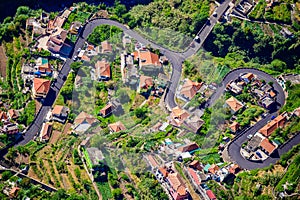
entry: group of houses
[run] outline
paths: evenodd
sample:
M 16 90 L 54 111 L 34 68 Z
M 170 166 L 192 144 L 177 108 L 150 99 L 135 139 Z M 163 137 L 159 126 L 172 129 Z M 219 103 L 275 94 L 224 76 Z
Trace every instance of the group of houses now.
M 122 78 L 123 83 L 128 86 L 132 89 L 136 90 L 141 93 L 149 93 L 149 92 L 153 95 L 161 96 L 164 92 L 168 78 L 163 71 L 163 65 L 167 64 L 168 60 L 164 56 L 160 56 L 146 48 L 142 44 L 138 43 L 134 52 L 132 53 L 128 53 L 124 51 L 120 54 L 120 58 L 121 62 L 120 66 Z M 86 43 L 84 48 L 79 52 L 78 57 L 83 61 L 90 62 L 92 57 L 98 55 L 111 55 L 114 53 L 116 53 L 112 45 L 109 41 L 102 41 L 100 46 L 95 46 L 91 44 Z M 93 79 L 99 81 L 107 81 L 112 79 L 112 67 L 110 62 L 105 58 L 100 59 L 95 62 L 94 71 L 94 75 Z M 131 43 L 131 39 L 128 35 L 124 35 L 122 40 L 126 40 L 125 44 Z
M 44 123 L 43 123 L 38 136 L 38 140 L 44 142 L 48 142 L 51 137 L 53 128 L 53 123 L 55 122 L 64 124 L 66 121 L 68 117 L 69 113 L 69 108 L 65 106 L 59 105 L 55 105 L 49 112 L 44 121 Z
M 250 87 L 250 91 L 249 91 L 253 97 L 256 97 L 257 101 L 258 104 L 266 109 L 271 110 L 275 108 L 276 108 L 276 99 L 277 93 L 274 89 L 271 83 L 267 83 L 263 80 L 259 80 L 255 74 L 251 73 L 246 73 L 244 74 L 240 74 L 238 78 L 234 80 L 233 80 L 226 85 L 226 90 L 231 92 L 234 95 L 238 95 L 242 93 L 245 86 L 249 85 Z
M 69 30 L 63 29 L 64 24 L 68 19 L 69 15 L 77 9 L 76 7 L 71 7 L 65 9 L 61 12 L 52 20 L 50 18 L 48 13 L 42 13 L 40 17 L 36 18 L 31 18 L 27 19 L 26 24 L 26 28 L 32 31 L 33 38 L 37 40 L 36 48 L 39 52 L 42 49 L 49 51 L 56 57 L 62 57 L 66 58 L 70 53 L 72 49 L 72 45 L 68 43 L 66 39 L 69 34 L 77 35 L 82 25 L 81 22 L 76 21 L 72 22 Z
M 279 128 L 283 128 L 285 125 L 288 119 L 288 113 L 284 112 L 269 122 L 250 138 L 246 146 L 242 149 L 244 149 L 243 154 L 247 159 L 254 160 L 263 160 L 267 158 L 273 154 L 276 150 L 280 144 L 278 141 L 274 140 L 273 141 L 269 140 L 269 137 Z
M 12 136 L 18 134 L 20 130 L 19 131 L 19 126 L 17 122 L 17 120 L 19 117 L 20 116 L 18 111 L 14 109 L 10 109 L 6 112 L 4 111 L 0 111 L 0 117 L 1 123 L 0 130 L 0 134 L 6 134 L 10 136 Z
M 232 115 L 235 116 L 246 108 L 246 102 L 242 102 L 238 100 L 235 96 L 242 94 L 243 91 L 246 86 L 249 86 L 247 92 L 250 92 L 251 96 L 256 100 L 258 105 L 265 109 L 270 110 L 276 108 L 276 97 L 277 93 L 271 85 L 270 83 L 267 83 L 263 80 L 259 80 L 255 74 L 251 73 L 243 73 L 245 74 L 240 74 L 238 78 L 229 82 L 226 86 L 226 91 L 229 91 L 232 96 L 225 101 L 225 107 L 229 108 Z M 240 131 L 242 127 L 240 125 L 237 121 L 233 120 L 229 126 L 230 131 L 234 134 Z
M 189 181 L 193 187 L 194 190 L 200 193 L 203 198 L 213 200 L 217 198 L 214 194 L 206 184 L 207 180 L 214 180 L 220 183 L 226 182 L 234 179 L 236 174 L 242 170 L 237 164 L 224 165 L 223 163 L 213 164 L 208 164 L 204 165 L 199 161 L 194 159 L 193 153 L 199 149 L 199 147 L 196 143 L 180 144 L 174 143 L 169 139 L 165 139 L 164 144 L 161 146 L 160 153 L 163 151 L 167 154 L 173 154 L 173 156 L 177 157 L 177 161 L 173 161 L 169 162 L 162 159 L 166 156 L 160 156 L 160 154 L 156 154 L 152 153 L 150 154 L 144 155 L 144 159 L 148 162 L 152 172 L 154 174 L 157 180 L 161 183 L 162 187 L 166 189 L 171 197 L 175 200 L 181 200 L 189 198 L 189 191 L 187 188 L 186 181 L 183 181 L 183 178 L 174 166 L 174 162 L 182 162 L 185 158 L 190 160 L 183 165 L 182 170 Z

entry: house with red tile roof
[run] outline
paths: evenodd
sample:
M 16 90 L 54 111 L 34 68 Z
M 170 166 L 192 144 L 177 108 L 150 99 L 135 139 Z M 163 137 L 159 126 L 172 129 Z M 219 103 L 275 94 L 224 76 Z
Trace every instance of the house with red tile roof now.
M 34 78 L 33 82 L 32 93 L 33 97 L 36 98 L 45 98 L 50 89 L 50 80 L 38 78 Z
M 66 30 L 60 29 L 56 32 L 56 33 L 51 35 L 47 43 L 48 50 L 54 53 L 64 53 L 61 51 L 63 46 L 69 46 L 65 44 L 65 41 L 67 37 L 68 32 Z
M 202 170 L 203 168 L 204 167 L 200 165 L 202 164 L 197 160 L 192 161 L 189 165 L 189 167 L 190 167 L 196 170 Z
M 13 119 L 14 120 L 18 118 L 19 116 L 19 112 L 17 110 L 11 109 L 9 111 L 8 109 L 7 115 L 9 119 Z
M 235 133 L 239 130 L 240 126 L 238 122 L 234 121 L 232 124 L 231 123 L 229 127 L 232 132 Z
M 228 172 L 229 170 L 229 173 L 236 174 L 242 169 L 236 164 L 232 164 L 229 168 Z
M 187 152 L 192 152 L 200 148 L 197 143 L 194 142 L 183 146 L 181 146 L 179 147 L 178 150 L 179 151 L 182 153 Z
M 174 172 L 176 173 L 172 173 L 168 174 L 167 181 L 169 186 L 169 191 L 174 200 L 182 200 L 187 199 L 189 194 L 183 180 L 182 179 L 179 174 L 180 173 Z
M 258 131 L 258 132 L 267 137 L 269 137 L 276 129 L 280 127 L 280 128 L 284 127 L 284 125 L 287 120 L 287 119 L 284 113 L 278 116 L 263 127 Z
M 52 131 L 52 124 L 48 122 L 47 122 L 43 124 L 40 134 L 41 141 L 46 142 L 50 139 Z
M 182 86 L 180 91 L 180 95 L 184 98 L 188 100 L 190 100 L 196 95 L 198 91 L 201 87 L 203 83 L 194 82 L 188 79 L 187 79 Z
M 149 89 L 154 85 L 152 77 L 142 75 L 140 76 L 139 89 L 144 89 L 148 90 Z
M 8 116 L 7 115 L 4 111 L 0 111 L 0 120 L 3 122 L 8 120 Z
M 114 105 L 113 107 L 112 103 L 108 103 L 107 105 L 100 110 L 100 114 L 102 117 L 106 117 L 112 114 L 112 113 L 114 109 Z
M 65 122 L 68 116 L 69 110 L 69 108 L 61 105 L 55 105 L 52 111 L 52 120 L 57 121 L 63 123 Z
M 255 79 L 257 77 L 252 73 L 248 73 L 246 74 L 245 74 L 242 76 L 240 77 L 247 83 L 248 83 Z
M 208 171 L 213 174 L 214 174 L 220 169 L 216 164 L 212 164 L 209 168 Z
M 82 112 L 75 118 L 73 126 L 73 130 L 77 133 L 83 133 L 88 130 L 91 126 L 97 122 L 99 121 L 94 117 L 85 112 Z
M 101 53 L 103 54 L 108 53 L 112 53 L 112 46 L 106 39 L 105 41 L 101 42 Z
M 126 128 L 122 122 L 119 121 L 108 125 L 109 128 L 112 133 L 126 130 Z
M 111 77 L 111 70 L 110 63 L 109 63 L 104 59 L 100 61 L 97 61 L 96 65 L 95 63 L 95 73 L 96 79 L 100 81 L 103 80 L 105 81 L 110 79 Z
M 134 57 L 134 59 L 139 61 L 139 65 L 142 70 L 145 71 L 152 71 L 154 70 L 158 72 L 159 71 L 160 71 L 162 66 L 159 60 L 159 56 L 157 54 L 153 53 L 148 50 L 139 50 L 133 53 Z
M 207 190 L 206 193 L 210 200 L 217 200 L 216 196 L 215 195 L 211 190 Z
M 167 177 L 169 173 L 166 168 L 167 167 L 161 167 L 158 169 L 159 173 L 164 177 L 162 178 L 166 178 Z
M 230 96 L 230 98 L 226 100 L 226 104 L 231 110 L 231 111 L 233 114 L 237 112 L 245 106 L 241 103 L 243 102 L 238 101 L 237 99 L 232 96 L 231 98 Z
M 276 147 L 275 145 L 270 142 L 267 138 L 266 138 L 262 140 L 260 144 L 260 146 L 264 152 L 265 151 L 268 155 L 270 155 L 275 151 Z
M 191 178 L 192 182 L 196 187 L 200 185 L 201 184 L 201 180 L 197 174 L 194 169 L 188 167 L 187 170 L 189 174 L 189 175 Z
M 177 106 L 173 108 L 169 118 L 169 123 L 173 125 L 178 127 L 181 126 L 184 121 L 189 117 L 189 113 L 188 113 L 184 110 L 180 108 Z
M 10 190 L 9 195 L 10 199 L 15 199 L 18 195 L 18 191 L 21 189 L 18 187 L 14 187 Z

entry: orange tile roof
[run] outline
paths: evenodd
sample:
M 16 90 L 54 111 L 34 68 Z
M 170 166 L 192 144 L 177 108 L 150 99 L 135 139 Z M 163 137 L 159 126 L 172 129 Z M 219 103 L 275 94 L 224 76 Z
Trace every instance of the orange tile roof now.
M 236 164 L 232 164 L 234 165 L 230 167 L 228 171 L 233 174 L 236 174 L 240 169 L 240 167 Z
M 226 104 L 235 112 L 236 112 L 244 106 L 242 103 L 232 96 L 231 98 L 230 96 L 230 98 L 226 100 Z
M 244 77 L 251 81 L 254 77 L 254 74 L 252 73 L 248 73 L 244 75 Z
M 152 77 L 142 75 L 140 76 L 140 80 L 139 87 L 142 88 L 147 89 L 153 86 L 153 81 Z
M 101 41 L 102 53 L 107 52 L 112 52 L 112 48 L 111 44 L 107 41 L 103 41 L 102 43 Z
M 104 60 L 100 61 L 97 61 L 96 65 L 95 63 L 96 72 L 97 76 L 104 76 L 110 78 L 111 78 L 111 71 L 110 64 Z
M 286 121 L 286 117 L 282 115 L 277 116 L 274 120 L 273 120 L 267 124 L 262 128 L 259 130 L 259 134 L 260 133 L 267 137 L 271 135 L 277 128 L 282 127 L 283 127 Z
M 183 153 L 184 152 L 190 152 L 194 150 L 199 149 L 199 147 L 197 143 L 193 142 L 194 143 L 188 144 L 184 146 L 179 147 L 178 150 L 179 151 Z
M 216 200 L 217 199 L 213 192 L 210 190 L 206 190 L 206 193 L 210 200 Z
M 230 126 L 230 129 L 234 132 L 236 132 L 239 128 L 240 126 L 238 122 L 234 121 Z
M 76 126 L 83 123 L 85 121 L 89 124 L 91 125 L 92 124 L 96 122 L 98 120 L 92 116 L 84 112 L 82 112 L 75 118 L 74 123 Z
M 8 110 L 8 113 L 11 119 L 12 118 L 13 119 L 18 117 L 19 115 L 17 111 L 13 109 L 9 109 L 11 110 Z M 1 118 L 0 117 L 0 119 L 1 119 Z
M 100 113 L 104 116 L 105 116 L 111 113 L 112 111 L 113 105 L 110 103 L 108 103 L 105 107 L 100 110 Z
M 48 63 L 41 65 L 38 67 L 39 71 L 44 72 L 52 72 L 52 70 L 49 63 Z
M 269 155 L 276 149 L 275 144 L 274 146 L 271 142 L 270 144 L 270 141 L 266 138 L 262 140 L 260 144 L 261 147 L 269 153 Z
M 81 60 L 89 62 L 91 60 L 87 55 L 83 55 L 81 58 Z
M 269 92 L 270 96 L 271 98 L 272 96 L 272 98 L 276 96 L 276 93 L 272 90 Z
M 160 167 L 158 170 L 161 172 L 164 177 L 167 177 L 168 176 L 168 172 L 165 167 Z
M 203 83 L 194 82 L 188 79 L 183 85 L 181 89 L 180 94 L 181 94 L 189 98 L 190 99 L 192 99 L 200 88 L 201 88 L 202 84 Z
M 210 172 L 214 174 L 220 169 L 216 164 L 212 164 L 208 170 Z
M 141 66 L 151 65 L 158 66 L 159 66 L 160 68 L 161 64 L 159 61 L 159 57 L 158 55 L 153 53 L 149 51 L 137 51 L 139 52 L 134 52 L 134 57 L 135 59 L 139 58 L 141 62 Z
M 87 49 L 88 51 L 95 50 L 95 49 L 94 45 L 89 44 L 87 47 Z
M 126 130 L 126 128 L 123 124 L 123 123 L 119 121 L 108 125 L 109 128 L 114 132 L 118 132 L 124 130 Z
M 0 111 L 0 120 L 7 120 L 8 118 L 8 117 L 4 111 Z
M 195 160 L 193 161 L 188 165 L 192 166 L 196 166 L 200 163 L 199 162 L 198 160 Z
M 196 172 L 191 168 L 187 167 L 189 168 L 187 168 L 190 174 L 194 181 L 197 185 L 200 185 L 201 181 L 198 176 Z
M 177 106 L 172 109 L 171 117 L 174 119 L 178 119 L 183 120 L 187 119 L 189 115 L 186 111 L 182 109 Z
M 52 111 L 52 114 L 60 115 L 64 107 L 65 106 L 59 105 L 55 105 Z
M 179 174 L 176 172 L 177 173 L 172 173 L 168 175 L 168 179 L 171 186 L 179 195 L 184 196 L 186 193 L 186 188 Z
M 10 197 L 16 197 L 18 192 L 20 189 L 19 187 L 13 187 L 10 191 L 9 193 Z
M 45 94 L 48 93 L 48 92 L 50 88 L 50 80 L 38 78 L 34 78 L 33 83 L 34 89 L 36 93 L 41 93 Z
M 52 129 L 52 124 L 48 123 L 45 123 L 43 126 L 41 135 L 42 139 L 47 140 L 49 140 L 51 135 Z

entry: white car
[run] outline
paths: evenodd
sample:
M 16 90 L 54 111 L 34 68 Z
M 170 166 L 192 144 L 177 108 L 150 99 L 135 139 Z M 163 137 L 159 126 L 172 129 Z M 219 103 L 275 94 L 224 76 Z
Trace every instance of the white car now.
M 246 137 L 249 139 L 250 139 L 254 136 L 251 134 L 250 134 Z

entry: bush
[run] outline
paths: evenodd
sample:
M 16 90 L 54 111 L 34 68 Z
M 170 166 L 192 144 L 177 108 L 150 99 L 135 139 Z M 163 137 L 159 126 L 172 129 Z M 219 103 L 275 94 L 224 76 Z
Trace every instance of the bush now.
M 122 190 L 119 188 L 116 189 L 112 190 L 112 192 L 113 198 L 117 200 L 122 199 L 123 194 L 122 196 Z
M 12 171 L 4 171 L 2 174 L 2 180 L 6 181 L 6 180 L 10 179 L 13 175 L 11 172 Z

